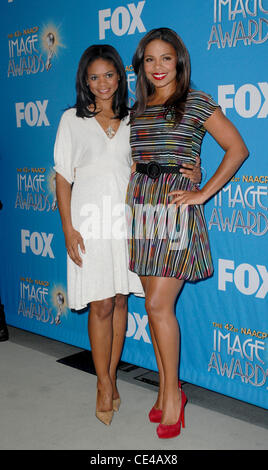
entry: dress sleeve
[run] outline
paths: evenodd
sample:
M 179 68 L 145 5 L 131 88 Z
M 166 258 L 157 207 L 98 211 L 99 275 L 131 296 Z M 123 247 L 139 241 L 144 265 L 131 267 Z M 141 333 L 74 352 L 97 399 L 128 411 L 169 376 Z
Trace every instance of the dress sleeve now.
M 73 183 L 74 179 L 74 172 L 73 157 L 74 159 L 72 144 L 72 137 L 70 124 L 67 119 L 65 114 L 63 114 L 60 121 L 58 128 L 55 142 L 54 147 L 54 159 L 55 165 L 53 168 L 56 172 L 60 174 L 71 184 Z
M 204 126 L 203 125 L 208 118 L 213 114 L 215 110 L 219 108 L 220 110 L 220 107 L 215 101 L 212 97 L 212 96 L 205 93 L 202 93 L 199 98 L 200 102 L 199 110 L 199 114 L 200 126 Z

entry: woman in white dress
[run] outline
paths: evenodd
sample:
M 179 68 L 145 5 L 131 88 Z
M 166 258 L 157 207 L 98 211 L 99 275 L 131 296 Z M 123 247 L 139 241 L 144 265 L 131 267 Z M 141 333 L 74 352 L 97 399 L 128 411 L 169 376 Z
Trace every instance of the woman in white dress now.
M 122 61 L 115 48 L 108 45 L 92 45 L 84 52 L 79 63 L 76 82 L 77 97 L 75 106 L 64 112 L 59 125 L 55 145 L 54 154 L 56 177 L 56 193 L 68 255 L 67 259 L 68 303 L 71 309 L 80 310 L 90 304 L 88 327 L 92 356 L 97 376 L 97 391 L 96 416 L 105 424 L 110 424 L 113 416 L 113 412 L 119 410 L 120 398 L 116 383 L 116 372 L 121 354 L 125 336 L 127 320 L 127 294 L 132 293 L 141 296 L 145 296 L 139 277 L 128 269 L 128 253 L 125 220 L 125 198 L 131 170 L 131 155 L 129 136 L 126 75 Z M 192 167 L 188 166 L 183 171 L 195 182 L 200 181 L 200 166 Z

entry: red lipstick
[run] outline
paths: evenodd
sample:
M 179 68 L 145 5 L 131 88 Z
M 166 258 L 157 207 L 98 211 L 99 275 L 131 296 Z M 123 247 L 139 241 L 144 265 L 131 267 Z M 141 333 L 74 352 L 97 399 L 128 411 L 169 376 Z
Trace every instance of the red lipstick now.
M 153 78 L 157 80 L 161 80 L 165 78 L 167 74 L 165 73 L 154 73 L 156 74 L 152 74 Z

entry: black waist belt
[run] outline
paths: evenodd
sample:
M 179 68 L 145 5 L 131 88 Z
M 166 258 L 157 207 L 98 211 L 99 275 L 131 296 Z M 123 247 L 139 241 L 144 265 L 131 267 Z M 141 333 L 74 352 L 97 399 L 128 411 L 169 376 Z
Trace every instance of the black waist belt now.
M 180 172 L 180 168 L 183 166 L 179 164 L 177 165 L 172 164 L 168 165 L 162 165 L 157 162 L 153 161 L 148 162 L 150 163 L 137 163 L 136 166 L 136 172 L 145 174 L 151 178 L 154 179 L 159 178 L 160 174 L 167 173 L 178 173 Z

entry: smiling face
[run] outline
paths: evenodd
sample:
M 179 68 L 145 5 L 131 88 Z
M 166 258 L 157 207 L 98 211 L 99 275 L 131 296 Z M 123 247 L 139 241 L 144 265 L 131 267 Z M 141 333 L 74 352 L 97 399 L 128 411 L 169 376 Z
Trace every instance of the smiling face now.
M 145 49 L 144 56 L 144 68 L 145 74 L 147 78 L 156 88 L 169 87 L 171 91 L 176 88 L 176 80 L 177 72 L 176 68 L 177 62 L 177 56 L 176 52 L 174 48 L 170 43 L 163 41 L 159 39 L 155 39 L 148 43 Z
M 91 92 L 95 95 L 96 103 L 103 101 L 112 100 L 113 96 L 117 90 L 119 82 L 119 75 L 113 62 L 107 61 L 100 58 L 95 60 L 88 66 L 87 71 L 87 82 Z

